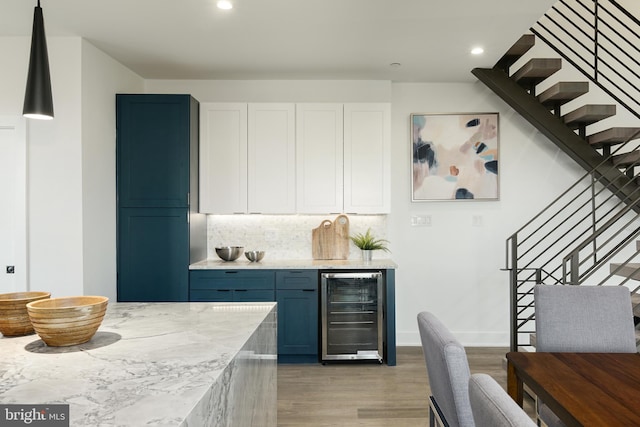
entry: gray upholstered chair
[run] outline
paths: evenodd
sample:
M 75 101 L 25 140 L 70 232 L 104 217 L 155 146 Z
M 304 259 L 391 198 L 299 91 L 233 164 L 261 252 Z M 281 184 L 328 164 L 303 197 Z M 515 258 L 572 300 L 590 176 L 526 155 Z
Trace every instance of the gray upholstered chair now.
M 630 291 L 625 286 L 602 286 L 536 285 L 534 289 L 536 336 L 536 352 L 610 352 L 633 353 L 637 352 Z M 538 417 L 550 427 L 565 425 L 542 402 L 538 402 Z
M 470 377 L 469 384 L 469 391 L 470 403 L 474 420 L 477 427 L 535 427 L 536 424 L 493 378 L 486 374 L 475 374 Z
M 453 336 L 440 320 L 431 313 L 427 312 L 420 312 L 417 317 L 418 324 L 428 375 L 431 392 L 430 401 L 430 425 L 433 426 L 436 419 L 442 425 L 453 427 L 471 427 L 475 426 L 469 402 L 468 386 L 470 374 L 466 353 L 464 348 Z

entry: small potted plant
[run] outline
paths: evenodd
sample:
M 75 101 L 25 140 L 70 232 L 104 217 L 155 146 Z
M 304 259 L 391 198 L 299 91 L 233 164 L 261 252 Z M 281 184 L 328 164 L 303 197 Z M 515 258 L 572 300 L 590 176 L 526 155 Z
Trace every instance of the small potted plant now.
M 362 252 L 363 261 L 366 263 L 370 262 L 372 257 L 372 251 L 377 250 L 382 250 L 386 252 L 390 252 L 386 245 L 389 241 L 385 239 L 378 239 L 370 233 L 372 229 L 368 228 L 365 234 L 359 233 L 349 236 L 350 239 Z

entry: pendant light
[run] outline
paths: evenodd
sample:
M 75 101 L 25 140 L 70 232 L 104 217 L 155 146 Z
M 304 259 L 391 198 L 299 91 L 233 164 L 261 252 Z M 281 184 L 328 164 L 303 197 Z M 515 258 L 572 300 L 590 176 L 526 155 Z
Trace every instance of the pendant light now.
M 28 118 L 41 119 L 53 119 L 54 115 L 53 106 L 50 74 L 46 42 L 42 9 L 39 0 L 35 8 L 32 35 L 30 57 L 27 81 L 23 111 L 23 115 Z

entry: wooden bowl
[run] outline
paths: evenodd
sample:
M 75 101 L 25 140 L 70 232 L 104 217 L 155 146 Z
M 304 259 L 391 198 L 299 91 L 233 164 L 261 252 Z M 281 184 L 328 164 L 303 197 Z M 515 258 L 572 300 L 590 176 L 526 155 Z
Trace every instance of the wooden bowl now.
M 76 296 L 70 297 L 55 298 L 37 301 L 27 304 L 27 310 L 32 324 L 35 331 L 48 346 L 69 346 L 84 343 L 90 340 L 98 329 L 105 315 L 108 301 L 108 297 L 98 296 Z
M 49 298 L 50 292 L 39 292 L 33 291 L 31 292 L 20 292 L 0 294 L 0 332 L 5 336 L 20 336 L 35 333 L 28 315 L 26 304 L 38 300 Z

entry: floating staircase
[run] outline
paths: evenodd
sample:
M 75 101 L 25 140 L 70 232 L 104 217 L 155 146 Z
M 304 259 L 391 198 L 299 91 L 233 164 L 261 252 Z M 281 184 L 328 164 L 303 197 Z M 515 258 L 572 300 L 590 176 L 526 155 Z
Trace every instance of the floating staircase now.
M 528 253 L 520 247 L 522 241 L 531 238 L 518 236 L 518 232 L 507 241 L 507 268 L 510 272 L 512 285 L 512 351 L 517 351 L 520 346 L 518 334 L 530 336 L 528 345 L 535 345 L 535 331 L 530 327 L 535 317 L 532 289 L 535 284 L 583 284 L 582 278 L 592 277 L 597 266 L 611 258 L 640 235 L 640 226 L 634 226 L 628 237 L 619 237 L 614 249 L 608 249 L 604 255 L 594 255 L 593 267 L 583 276 L 576 275 L 569 278 L 566 266 L 570 259 L 562 254 L 578 248 L 576 252 L 606 239 L 612 226 L 622 229 L 629 227 L 629 222 L 615 224 L 627 216 L 640 215 L 640 185 L 633 169 L 640 164 L 640 128 L 636 122 L 630 127 L 612 127 L 589 135 L 588 126 L 616 116 L 617 104 L 586 104 L 565 112 L 568 103 L 577 104 L 581 96 L 589 93 L 590 85 L 589 81 L 562 81 L 554 83 L 538 94 L 537 87 L 562 69 L 563 61 L 559 58 L 526 58 L 527 53 L 534 46 L 536 38 L 532 33 L 520 38 L 491 69 L 476 68 L 471 72 L 584 169 L 591 180 L 593 197 L 590 202 L 595 210 L 597 205 L 611 203 L 608 198 L 603 202 L 596 201 L 603 188 L 625 208 L 616 207 L 596 219 L 596 215 L 584 235 L 590 238 L 582 244 L 579 236 L 560 244 L 563 238 L 562 234 L 550 244 L 563 247 L 557 254 L 560 259 L 553 268 L 548 261 L 542 262 L 540 256 L 532 257 L 533 261 L 522 262 L 518 251 Z M 640 263 L 625 262 L 621 263 L 610 263 L 610 276 L 622 276 L 624 285 L 630 280 L 640 281 Z M 636 294 L 640 286 L 630 286 L 636 326 L 640 323 L 640 295 Z M 541 239 L 558 232 L 557 228 L 542 235 Z M 640 255 L 640 246 L 636 246 L 635 253 Z M 636 341 L 640 344 L 640 326 Z M 616 146 L 626 147 L 618 153 Z M 562 223 L 558 228 L 572 226 Z M 548 216 L 553 218 L 557 215 L 552 212 Z M 634 142 L 639 146 L 632 149 Z M 528 246 L 534 248 L 537 242 Z

